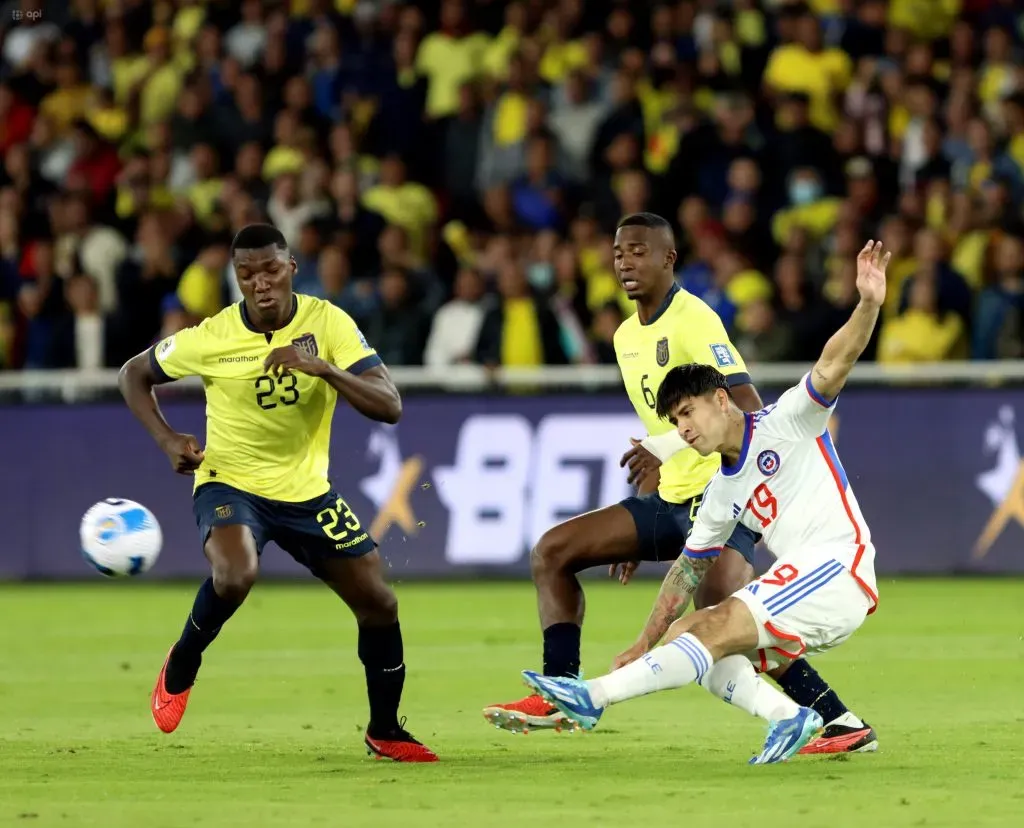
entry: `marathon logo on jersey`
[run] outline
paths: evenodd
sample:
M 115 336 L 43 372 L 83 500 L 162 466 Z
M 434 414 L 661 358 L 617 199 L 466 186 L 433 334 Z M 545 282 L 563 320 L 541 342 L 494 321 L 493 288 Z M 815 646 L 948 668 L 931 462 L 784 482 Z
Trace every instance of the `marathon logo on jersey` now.
M 665 367 L 668 363 L 670 358 L 668 337 L 664 337 L 656 343 L 656 360 L 659 367 Z
M 373 350 L 360 329 L 356 326 L 355 330 L 358 338 L 365 351 L 371 351 Z
M 233 507 L 229 505 L 222 505 L 215 508 L 215 515 L 217 519 L 227 519 L 233 516 Z
M 764 450 L 758 456 L 757 461 L 757 465 L 760 471 L 765 475 L 770 477 L 777 473 L 781 464 L 779 454 L 773 450 Z
M 299 349 L 305 352 L 312 357 L 317 357 L 319 352 L 317 343 L 314 334 L 310 333 L 305 333 L 296 339 L 292 340 L 292 344 Z
M 710 347 L 716 362 L 719 368 L 723 368 L 736 366 L 736 360 L 729 346 L 725 344 L 713 344 Z

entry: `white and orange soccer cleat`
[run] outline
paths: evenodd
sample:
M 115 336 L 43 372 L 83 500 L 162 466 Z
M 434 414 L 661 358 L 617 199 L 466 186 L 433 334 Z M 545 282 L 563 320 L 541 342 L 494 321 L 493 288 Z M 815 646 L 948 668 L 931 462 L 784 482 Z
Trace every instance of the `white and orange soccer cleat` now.
M 545 700 L 540 695 L 534 694 L 514 702 L 489 706 L 483 709 L 484 718 L 496 727 L 514 733 L 527 733 L 532 729 L 552 729 L 556 731 L 572 728 L 572 722 L 553 705 Z

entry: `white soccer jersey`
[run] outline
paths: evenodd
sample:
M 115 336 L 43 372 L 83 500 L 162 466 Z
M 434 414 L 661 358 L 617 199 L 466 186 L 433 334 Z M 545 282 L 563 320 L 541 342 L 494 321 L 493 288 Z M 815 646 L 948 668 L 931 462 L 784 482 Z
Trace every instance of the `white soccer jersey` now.
M 874 549 L 867 526 L 826 427 L 836 401 L 827 401 L 814 389 L 808 373 L 798 385 L 786 391 L 775 404 L 753 414 L 745 414 L 746 430 L 739 458 L 734 466 L 723 465 L 707 487 L 684 551 L 691 558 L 719 554 L 738 521 L 763 536 L 768 549 L 781 561 L 792 555 L 820 554 L 822 563 L 834 559 L 845 567 L 869 596 L 873 606 L 878 602 L 874 570 Z

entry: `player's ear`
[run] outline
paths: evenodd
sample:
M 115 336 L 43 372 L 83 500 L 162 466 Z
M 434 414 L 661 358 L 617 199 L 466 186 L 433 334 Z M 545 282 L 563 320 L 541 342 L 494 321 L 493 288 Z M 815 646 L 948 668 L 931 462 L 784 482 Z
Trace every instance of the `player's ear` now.
M 667 267 L 673 268 L 678 258 L 678 254 L 676 250 L 671 248 L 666 251 L 665 261 Z
M 291 256 L 289 260 L 289 265 L 291 276 L 294 277 L 297 273 L 298 269 L 296 260 L 294 256 Z

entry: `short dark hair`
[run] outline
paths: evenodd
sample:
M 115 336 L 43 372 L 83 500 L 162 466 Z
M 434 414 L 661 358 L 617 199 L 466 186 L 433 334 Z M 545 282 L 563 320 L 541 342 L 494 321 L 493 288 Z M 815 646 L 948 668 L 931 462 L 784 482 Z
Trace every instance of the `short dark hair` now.
M 252 250 L 272 246 L 279 250 L 287 250 L 288 246 L 286 240 L 279 229 L 270 224 L 260 223 L 244 226 L 235 236 L 231 245 L 231 252 L 232 256 L 239 250 Z
M 704 364 L 690 363 L 673 367 L 665 376 L 658 390 L 656 401 L 656 412 L 659 418 L 666 419 L 671 418 L 674 410 L 682 400 L 710 394 L 721 388 L 731 395 L 727 378 L 718 370 L 712 366 Z
M 627 215 L 620 220 L 617 225 L 617 229 L 630 226 L 638 226 L 650 229 L 657 229 L 664 230 L 674 235 L 671 224 L 663 217 L 654 213 L 648 212 L 640 212 Z

